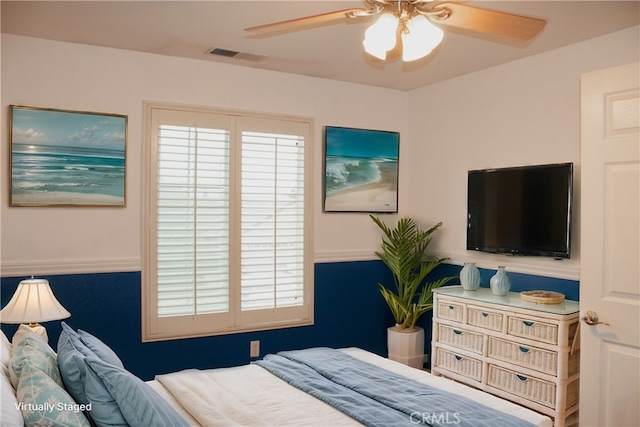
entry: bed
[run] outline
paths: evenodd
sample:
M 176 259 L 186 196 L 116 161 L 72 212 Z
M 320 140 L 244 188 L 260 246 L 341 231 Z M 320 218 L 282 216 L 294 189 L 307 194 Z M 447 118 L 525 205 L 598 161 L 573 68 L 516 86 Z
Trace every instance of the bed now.
M 108 346 L 87 332 L 73 330 L 64 323 L 56 354 L 42 339 L 31 336 L 26 326 L 19 328 L 11 343 L 2 335 L 2 425 L 15 426 L 19 415 L 26 426 L 36 424 L 48 417 L 58 425 L 79 426 L 89 425 L 190 426 L 310 426 L 395 425 L 542 426 L 552 426 L 550 418 L 478 390 L 395 362 L 358 348 L 329 349 L 317 348 L 281 352 L 245 366 L 204 370 L 188 370 L 157 376 L 153 381 L 143 382 L 125 370 L 117 356 Z M 47 390 L 44 395 L 35 397 L 35 402 L 57 402 L 50 406 L 33 404 L 33 392 L 24 390 Z M 13 371 L 21 356 L 23 361 L 18 373 Z M 26 352 L 35 362 L 23 357 Z M 402 388 L 409 392 L 402 396 Z

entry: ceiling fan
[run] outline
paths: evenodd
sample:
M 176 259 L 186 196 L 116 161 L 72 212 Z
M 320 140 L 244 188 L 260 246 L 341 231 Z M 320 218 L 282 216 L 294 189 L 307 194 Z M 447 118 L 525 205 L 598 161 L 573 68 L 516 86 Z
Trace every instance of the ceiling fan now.
M 428 55 L 441 41 L 444 34 L 439 25 L 454 27 L 495 36 L 511 38 L 526 41 L 533 39 L 545 26 L 545 20 L 471 6 L 453 2 L 441 2 L 429 0 L 363 0 L 367 7 L 346 9 L 247 28 L 244 31 L 263 34 L 280 32 L 299 28 L 299 27 L 348 18 L 362 18 L 379 16 L 375 23 L 366 30 L 363 44 L 366 52 L 382 60 L 386 60 L 386 54 L 394 48 L 399 34 L 402 40 L 403 54 L 403 61 L 412 61 Z

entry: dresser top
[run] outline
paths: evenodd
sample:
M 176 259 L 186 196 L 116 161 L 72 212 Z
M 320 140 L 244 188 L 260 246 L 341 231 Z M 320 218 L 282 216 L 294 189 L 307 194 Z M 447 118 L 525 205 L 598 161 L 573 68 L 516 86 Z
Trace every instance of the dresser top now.
M 476 301 L 526 309 L 561 315 L 567 315 L 579 312 L 579 302 L 565 299 L 562 303 L 556 304 L 545 304 L 530 302 L 521 299 L 519 292 L 510 292 L 505 296 L 498 296 L 494 295 L 489 288 L 480 288 L 474 291 L 469 291 L 465 290 L 460 286 L 447 286 L 435 289 L 432 292 L 442 295 L 461 298 Z

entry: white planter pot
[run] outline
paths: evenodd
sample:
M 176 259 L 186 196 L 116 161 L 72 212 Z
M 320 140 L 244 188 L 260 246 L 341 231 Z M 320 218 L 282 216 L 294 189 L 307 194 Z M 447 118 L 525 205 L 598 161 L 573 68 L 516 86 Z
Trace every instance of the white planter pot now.
M 394 327 L 387 328 L 388 358 L 412 367 L 422 369 L 424 358 L 424 329 L 417 327 L 409 332 L 405 331 L 399 331 Z

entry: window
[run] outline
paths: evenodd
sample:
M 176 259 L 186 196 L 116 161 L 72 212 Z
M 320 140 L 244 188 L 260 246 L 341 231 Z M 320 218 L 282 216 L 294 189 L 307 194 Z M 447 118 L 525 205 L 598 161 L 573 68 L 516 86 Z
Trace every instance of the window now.
M 143 340 L 148 341 L 210 335 L 312 324 L 313 315 L 313 275 L 310 210 L 310 120 L 147 103 L 145 107 L 147 129 L 144 149 L 143 278 Z

